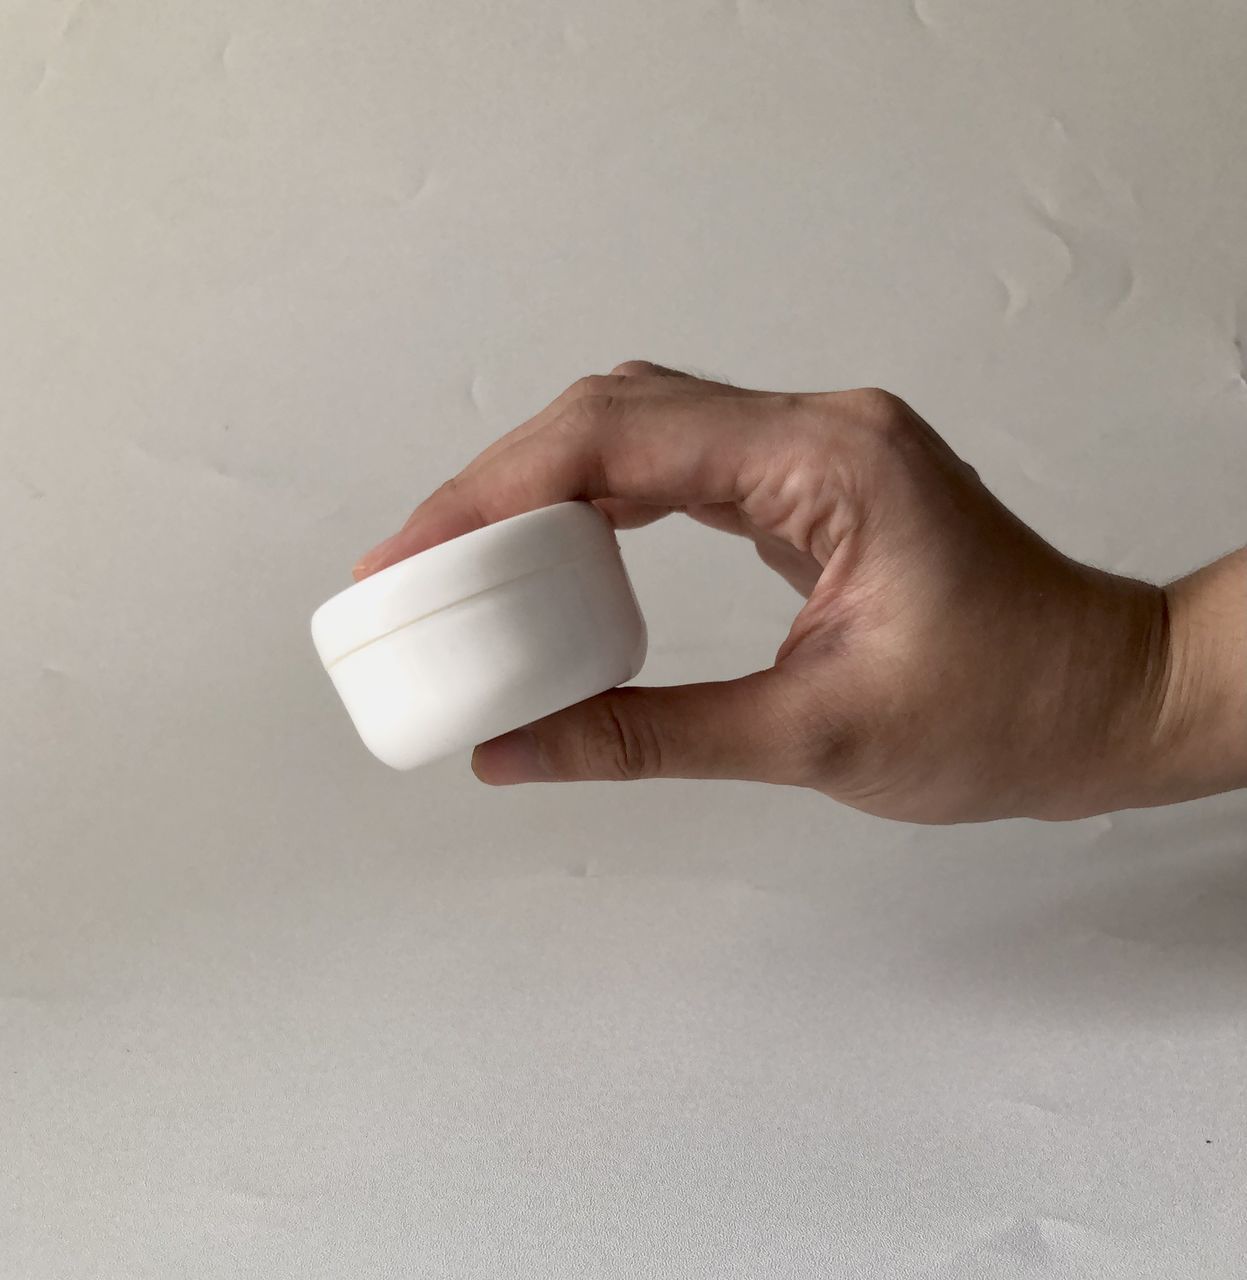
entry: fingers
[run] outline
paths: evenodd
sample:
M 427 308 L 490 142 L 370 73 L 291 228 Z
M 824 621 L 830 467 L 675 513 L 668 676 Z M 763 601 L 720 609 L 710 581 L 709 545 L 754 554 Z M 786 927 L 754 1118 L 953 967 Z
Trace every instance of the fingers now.
M 737 391 L 741 394 L 752 394 L 722 383 L 709 383 L 687 372 L 645 360 L 628 360 L 611 369 L 611 375 L 636 380 L 644 378 L 663 378 L 671 380 L 684 391 L 708 386 L 724 391 Z M 653 523 L 671 513 L 672 507 L 613 499 L 600 499 L 596 504 L 617 529 L 638 528 Z
M 719 396 L 754 397 L 768 395 L 692 376 L 651 362 L 634 360 L 617 365 L 610 375 L 593 375 L 578 380 L 543 410 L 490 445 L 460 473 L 463 479 L 496 462 L 499 457 L 568 414 L 581 400 L 638 398 L 646 396 Z M 354 570 L 355 578 L 361 578 L 456 533 L 440 533 L 440 526 L 426 526 L 427 537 L 410 537 L 410 525 L 428 515 L 423 504 L 411 517 L 400 534 L 384 541 L 361 557 Z M 671 507 L 653 503 L 617 502 L 613 509 L 602 507 L 619 527 L 634 527 L 661 518 Z M 469 523 L 460 533 L 477 526 Z
M 815 745 L 827 734 L 807 700 L 803 704 L 782 671 L 772 669 L 734 681 L 663 688 L 626 688 L 606 693 L 477 747 L 472 768 L 483 781 L 499 786 L 531 781 L 630 780 L 656 777 L 738 779 L 804 785 L 818 775 Z
M 635 529 L 654 523 L 672 513 L 675 508 L 670 506 L 607 498 L 598 500 L 594 503 L 616 529 Z
M 573 399 L 543 425 L 476 463 L 446 484 L 417 509 L 400 532 L 368 554 L 355 569 L 358 578 L 443 541 L 521 512 L 571 499 L 610 499 L 669 508 L 695 503 L 739 503 L 778 452 L 772 435 L 783 427 L 768 415 L 769 398 L 732 396 L 642 396 L 601 392 Z
M 701 376 L 645 360 L 628 360 L 614 367 L 611 374 L 634 378 L 656 377 L 678 380 L 678 384 L 690 389 L 712 392 L 716 394 L 729 394 L 745 397 L 767 396 L 775 393 L 736 386 L 730 383 Z
M 609 375 L 590 375 L 580 378 L 537 414 L 491 444 L 469 464 L 469 470 L 492 458 L 511 445 L 549 424 L 578 400 L 597 395 L 635 396 L 652 395 L 657 389 L 662 395 L 693 394 L 710 389 L 723 393 L 754 394 L 724 384 L 707 381 L 668 367 L 641 360 L 631 360 L 616 366 Z
M 633 361 L 617 367 L 608 375 L 593 374 L 580 378 L 539 412 L 489 445 L 464 470 L 469 471 L 552 422 L 579 400 L 595 396 L 637 396 L 654 393 L 656 379 L 663 378 L 659 388 L 662 394 L 689 394 L 694 388 L 694 381 L 672 371 L 659 374 L 621 373 L 623 369 L 630 367 L 658 370 L 661 366 L 649 366 L 647 362 Z
M 614 375 L 631 377 L 656 376 L 684 379 L 691 379 L 692 375 L 680 370 L 645 360 L 628 360 L 617 365 L 610 371 Z

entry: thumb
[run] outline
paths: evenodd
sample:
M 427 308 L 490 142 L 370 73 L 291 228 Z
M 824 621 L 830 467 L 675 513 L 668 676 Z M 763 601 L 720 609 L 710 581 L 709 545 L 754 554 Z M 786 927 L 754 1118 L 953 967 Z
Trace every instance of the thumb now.
M 801 785 L 815 780 L 820 733 L 815 714 L 798 699 L 809 691 L 790 687 L 780 671 L 772 669 L 732 681 L 657 688 L 626 688 L 609 691 L 476 747 L 472 768 L 483 782 L 498 785 L 537 781 L 628 780 L 657 777 L 739 779 Z

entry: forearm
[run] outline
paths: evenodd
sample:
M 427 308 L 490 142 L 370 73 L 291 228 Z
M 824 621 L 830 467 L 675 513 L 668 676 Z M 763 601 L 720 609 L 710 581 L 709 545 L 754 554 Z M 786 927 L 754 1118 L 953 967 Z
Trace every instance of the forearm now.
M 1169 650 L 1167 679 L 1158 730 L 1166 795 L 1157 796 L 1157 803 L 1194 798 L 1247 786 L 1247 551 L 1245 547 L 1166 587 L 1169 616 Z

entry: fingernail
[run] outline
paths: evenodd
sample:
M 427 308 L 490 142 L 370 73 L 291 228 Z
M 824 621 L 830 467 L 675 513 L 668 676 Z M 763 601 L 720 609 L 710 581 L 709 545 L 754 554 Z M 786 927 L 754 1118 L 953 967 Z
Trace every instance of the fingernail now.
M 353 575 L 357 578 L 371 573 L 385 561 L 387 554 L 396 542 L 400 535 L 396 534 L 385 539 L 363 554 L 353 567 Z
M 492 785 L 507 785 L 548 780 L 551 776 L 541 756 L 535 734 L 528 730 L 521 729 L 498 737 L 476 747 L 472 763 L 474 772 L 480 780 Z

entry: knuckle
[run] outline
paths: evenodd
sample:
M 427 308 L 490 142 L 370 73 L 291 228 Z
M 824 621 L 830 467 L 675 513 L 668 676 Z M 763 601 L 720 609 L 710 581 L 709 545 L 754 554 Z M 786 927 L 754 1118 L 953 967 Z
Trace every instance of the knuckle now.
M 462 478 L 460 474 L 455 474 L 442 481 L 435 491 L 435 495 L 454 495 L 462 486 Z
M 867 424 L 885 429 L 905 420 L 909 417 L 909 408 L 901 398 L 883 388 L 875 387 L 858 388 L 852 393 L 854 410 Z
M 469 515 L 480 523 L 487 523 L 486 514 L 478 500 L 472 486 L 466 483 L 464 475 L 460 473 L 447 478 L 435 491 L 434 498 L 447 505 L 464 509 Z
M 578 379 L 570 386 L 565 394 L 566 399 L 576 401 L 598 398 L 615 394 L 618 390 L 621 379 L 618 375 L 589 374 Z
M 630 359 L 616 365 L 611 371 L 613 375 L 631 377 L 650 375 L 658 372 L 657 367 L 650 361 L 638 359 Z
M 656 736 L 647 728 L 647 721 L 642 717 L 627 713 L 618 696 L 607 696 L 600 700 L 584 737 L 584 746 L 589 776 L 602 776 L 623 780 L 637 780 L 657 775 L 661 767 L 660 753 Z
M 857 394 L 858 403 L 857 408 L 864 422 L 878 431 L 886 433 L 903 430 L 908 427 L 912 419 L 912 414 L 907 404 L 898 396 L 882 388 L 872 387 L 861 389 Z
M 881 388 L 869 387 L 846 393 L 851 398 L 847 403 L 852 423 L 869 456 L 887 457 L 904 453 L 916 439 L 916 418 L 909 406 L 897 396 Z
M 573 431 L 591 434 L 603 427 L 613 416 L 620 402 L 617 396 L 607 391 L 596 391 L 577 398 L 568 408 L 564 416 L 566 423 Z

